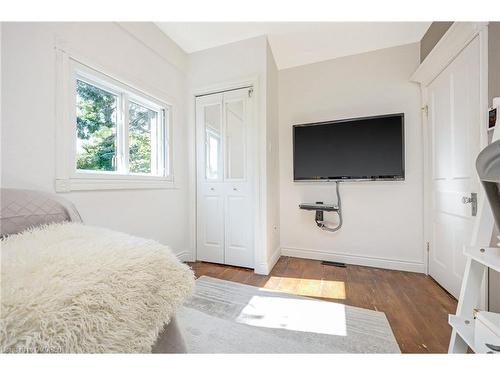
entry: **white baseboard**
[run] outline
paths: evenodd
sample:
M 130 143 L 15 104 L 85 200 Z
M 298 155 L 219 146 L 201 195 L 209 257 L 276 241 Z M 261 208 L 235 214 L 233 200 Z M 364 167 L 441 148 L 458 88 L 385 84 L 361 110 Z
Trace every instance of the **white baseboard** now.
M 281 255 L 281 248 L 279 247 L 277 247 L 271 256 L 268 260 L 268 273 L 270 273 L 275 265 L 279 259 Z
M 188 251 L 182 251 L 175 254 L 180 261 L 185 262 L 194 262 L 195 260 L 193 255 L 192 252 Z
M 288 248 L 281 248 L 281 255 L 301 258 L 339 262 L 356 265 L 373 267 L 396 270 L 407 271 L 412 272 L 425 273 L 425 267 L 424 263 L 403 261 L 353 255 L 342 253 L 327 252 L 310 249 Z
M 268 259 L 266 263 L 261 263 L 255 266 L 254 271 L 256 274 L 263 275 L 268 275 L 271 271 L 279 259 L 281 255 L 281 248 L 279 247 L 275 249 L 275 250 Z

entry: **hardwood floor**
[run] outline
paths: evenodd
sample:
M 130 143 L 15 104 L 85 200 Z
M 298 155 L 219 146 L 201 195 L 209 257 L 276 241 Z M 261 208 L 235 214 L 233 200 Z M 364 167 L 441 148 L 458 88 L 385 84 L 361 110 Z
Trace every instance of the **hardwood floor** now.
M 431 277 L 422 274 L 350 265 L 345 268 L 323 265 L 320 261 L 286 257 L 281 257 L 269 276 L 255 275 L 252 270 L 236 267 L 199 262 L 190 263 L 197 277 L 204 275 L 226 280 L 327 300 L 384 312 L 388 319 L 401 350 L 404 353 L 443 353 L 447 352 L 451 329 L 447 322 L 448 313 L 455 313 L 457 301 L 440 287 Z

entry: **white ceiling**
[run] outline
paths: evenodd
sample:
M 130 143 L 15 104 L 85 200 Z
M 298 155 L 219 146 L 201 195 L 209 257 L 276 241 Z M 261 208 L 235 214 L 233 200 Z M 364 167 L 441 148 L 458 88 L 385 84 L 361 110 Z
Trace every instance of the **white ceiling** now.
M 428 28 L 431 22 L 230 22 L 158 22 L 157 25 L 186 52 L 190 53 L 238 41 L 262 35 L 267 35 L 274 56 L 279 69 L 287 68 L 365 52 L 420 41 Z

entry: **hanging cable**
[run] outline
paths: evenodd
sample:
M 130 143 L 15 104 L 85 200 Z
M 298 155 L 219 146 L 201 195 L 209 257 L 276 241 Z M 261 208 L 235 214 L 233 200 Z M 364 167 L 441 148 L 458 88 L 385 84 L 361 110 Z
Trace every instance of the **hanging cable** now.
M 343 221 L 342 216 L 341 203 L 341 199 L 339 189 L 339 183 L 340 182 L 336 181 L 336 188 L 337 202 L 338 210 L 336 211 L 339 218 L 339 221 L 336 227 L 330 227 L 325 224 L 325 221 L 317 220 L 318 219 L 315 220 L 317 225 L 323 230 L 327 231 L 332 232 L 338 231 L 342 226 Z

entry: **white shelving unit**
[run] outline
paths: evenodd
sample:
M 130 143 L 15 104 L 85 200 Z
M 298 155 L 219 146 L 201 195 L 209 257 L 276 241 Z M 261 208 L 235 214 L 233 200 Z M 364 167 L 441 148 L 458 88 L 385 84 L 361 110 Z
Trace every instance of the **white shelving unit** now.
M 471 257 L 474 260 L 500 273 L 500 248 L 486 248 L 470 247 L 465 250 L 464 253 L 467 257 Z
M 495 336 L 494 332 L 500 332 L 500 314 L 496 314 L 491 312 L 477 311 L 477 304 L 482 282 L 488 268 L 498 271 L 500 271 L 500 248 L 493 248 L 469 247 L 464 252 L 468 260 L 457 311 L 457 315 L 449 315 L 449 323 L 453 329 L 449 350 L 450 353 L 466 353 L 468 348 L 477 353 L 484 353 L 492 351 L 485 346 L 487 343 L 498 346 L 498 340 L 500 340 L 500 336 Z M 486 330 L 492 334 L 485 336 L 476 332 L 478 323 L 477 316 L 480 314 L 487 315 L 488 321 L 491 328 Z
M 473 319 L 472 321 L 466 318 L 455 315 L 449 315 L 449 323 L 468 347 L 475 352 L 476 352 L 474 345 L 474 326 L 475 322 Z
M 469 348 L 476 353 L 496 352 L 485 345 L 487 344 L 500 348 L 500 337 L 498 333 L 500 329 L 500 314 L 478 310 L 481 293 L 481 288 L 483 281 L 487 275 L 487 268 L 500 272 L 500 248 L 488 247 L 493 233 L 494 221 L 492 212 L 487 199 L 483 196 L 479 206 L 479 210 L 474 227 L 473 237 L 471 242 L 473 245 L 464 250 L 467 260 L 466 267 L 462 284 L 456 315 L 449 315 L 449 324 L 453 327 L 449 348 L 449 353 L 466 353 Z M 499 116 L 494 127 L 491 143 L 500 138 L 499 126 L 500 120 Z M 498 100 L 494 105 L 500 110 Z

